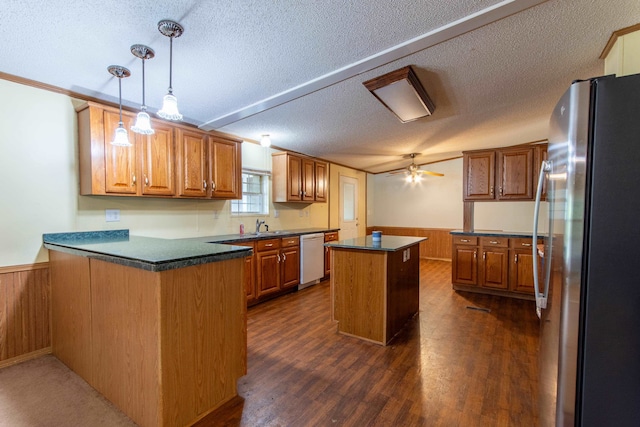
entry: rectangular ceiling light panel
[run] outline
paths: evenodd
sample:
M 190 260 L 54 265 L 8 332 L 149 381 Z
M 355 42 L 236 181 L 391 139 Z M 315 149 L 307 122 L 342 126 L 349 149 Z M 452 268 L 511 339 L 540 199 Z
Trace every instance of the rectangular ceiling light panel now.
M 369 91 L 404 123 L 433 114 L 435 106 L 410 66 L 408 66 L 373 79 L 367 81 L 363 83 Z

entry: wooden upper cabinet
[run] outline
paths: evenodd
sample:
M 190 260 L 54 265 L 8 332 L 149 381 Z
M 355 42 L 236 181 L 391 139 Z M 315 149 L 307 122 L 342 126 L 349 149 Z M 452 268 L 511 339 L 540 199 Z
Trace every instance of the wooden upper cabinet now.
M 209 149 L 210 195 L 214 198 L 237 199 L 242 198 L 241 178 L 242 168 L 241 151 L 238 142 L 225 140 L 214 137 L 210 137 Z
M 132 145 L 128 147 L 116 146 L 111 144 L 115 131 L 119 124 L 119 116 L 118 112 L 104 111 L 104 161 L 105 187 L 104 192 L 108 193 L 123 194 L 130 194 L 135 195 L 138 191 L 138 183 L 136 155 L 137 146 L 136 141 L 135 134 L 129 130 L 133 123 L 133 118 L 123 114 L 123 121 L 125 129 L 129 131 L 129 139 Z
M 501 149 L 497 151 L 498 161 L 497 176 L 498 176 L 497 199 L 502 200 L 532 200 L 534 197 L 533 173 L 535 147 L 530 146 L 519 148 Z
M 328 172 L 327 163 L 319 161 L 315 161 L 315 201 L 320 202 L 327 202 L 327 174 Z
M 498 149 L 463 152 L 463 201 L 521 200 L 519 201 L 534 200 L 538 174 L 541 158 L 546 152 L 546 144 L 539 144 L 504 148 Z
M 493 200 L 495 197 L 494 191 L 495 179 L 495 151 L 479 151 L 477 152 L 471 152 L 463 153 L 463 165 L 464 169 L 463 184 L 463 199 L 466 201 L 483 200 Z
M 277 153 L 272 155 L 272 170 L 273 202 L 326 202 L 327 194 L 327 163 L 289 153 Z
M 179 128 L 176 131 L 179 164 L 178 171 L 178 195 L 184 197 L 207 197 L 208 191 L 208 168 L 207 164 L 208 148 L 208 135 L 202 131 Z
M 184 125 L 153 119 L 152 124 L 155 133 L 151 135 L 137 134 L 130 130 L 136 115 L 127 111 L 121 114 L 132 147 L 117 147 L 110 144 L 119 122 L 119 109 L 91 102 L 87 102 L 77 110 L 78 120 L 80 179 L 80 195 L 113 195 L 163 197 L 238 198 L 242 196 L 241 180 L 242 160 L 239 146 L 242 141 L 217 137 L 201 130 Z
M 302 158 L 302 200 L 305 201 L 311 202 L 315 201 L 315 163 L 312 159 Z
M 152 127 L 156 133 L 149 135 L 144 135 L 136 134 L 136 143 L 139 147 L 139 151 L 141 162 L 141 191 L 143 195 L 155 195 L 172 196 L 176 194 L 175 176 L 175 154 L 174 133 L 172 127 L 161 122 L 152 121 Z

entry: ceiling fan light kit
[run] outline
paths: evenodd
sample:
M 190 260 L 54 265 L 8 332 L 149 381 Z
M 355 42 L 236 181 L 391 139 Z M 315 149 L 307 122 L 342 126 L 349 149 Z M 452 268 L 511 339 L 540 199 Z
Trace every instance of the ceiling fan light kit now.
M 396 115 L 402 123 L 413 121 L 423 117 L 431 115 L 435 109 L 435 106 L 410 65 L 402 68 L 370 80 L 363 82 L 363 84 L 383 105 Z
M 444 174 L 420 169 L 418 165 L 415 162 L 415 157 L 421 154 L 419 153 L 412 153 L 403 157 L 407 158 L 411 158 L 412 161 L 410 165 L 405 168 L 406 169 L 389 172 L 390 175 L 401 173 L 406 173 L 406 178 L 405 178 L 408 183 L 412 183 L 421 182 L 423 174 L 428 175 L 440 177 L 444 176 Z

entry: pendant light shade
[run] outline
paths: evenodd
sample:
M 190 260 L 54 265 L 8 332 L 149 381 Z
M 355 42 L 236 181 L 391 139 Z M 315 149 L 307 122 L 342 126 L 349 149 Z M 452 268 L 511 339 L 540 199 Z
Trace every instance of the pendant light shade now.
M 114 138 L 111 144 L 117 146 L 127 147 L 132 145 L 129 141 L 127 130 L 124 127 L 122 119 L 122 96 L 121 85 L 122 79 L 131 76 L 130 70 L 124 67 L 116 65 L 112 65 L 108 67 L 109 73 L 118 78 L 119 86 L 119 122 L 118 127 L 115 131 Z
M 158 24 L 158 28 L 161 33 L 162 34 L 170 39 L 170 61 L 169 84 L 168 92 L 163 99 L 163 105 L 161 109 L 157 114 L 164 119 L 177 121 L 182 120 L 183 116 L 178 112 L 177 99 L 173 94 L 172 83 L 172 43 L 174 38 L 181 36 L 184 31 L 184 28 L 176 22 L 171 20 L 161 20 Z
M 270 147 L 271 145 L 270 135 L 268 134 L 264 134 L 261 139 L 260 144 L 263 147 Z
M 134 125 L 131 129 L 135 132 L 141 134 L 153 134 L 155 133 L 151 126 L 150 117 L 148 113 L 146 113 L 145 92 L 145 60 L 151 59 L 156 55 L 150 47 L 139 44 L 131 45 L 131 53 L 142 60 L 142 103 L 141 110 L 138 114 Z

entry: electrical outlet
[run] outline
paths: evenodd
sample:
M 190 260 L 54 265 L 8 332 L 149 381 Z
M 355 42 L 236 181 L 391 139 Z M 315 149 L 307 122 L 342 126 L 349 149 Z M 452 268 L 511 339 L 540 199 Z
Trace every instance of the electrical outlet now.
M 279 210 L 274 210 L 274 218 L 278 218 L 279 216 Z
M 305 216 L 308 217 L 309 217 L 309 210 L 305 210 Z
M 304 212 L 303 210 L 299 210 L 299 217 L 303 217 L 304 216 Z
M 120 210 L 118 209 L 106 209 L 105 212 L 105 216 L 106 222 L 116 222 L 120 221 Z

